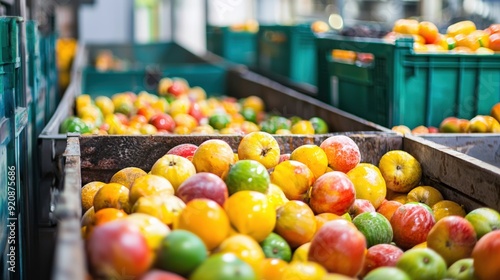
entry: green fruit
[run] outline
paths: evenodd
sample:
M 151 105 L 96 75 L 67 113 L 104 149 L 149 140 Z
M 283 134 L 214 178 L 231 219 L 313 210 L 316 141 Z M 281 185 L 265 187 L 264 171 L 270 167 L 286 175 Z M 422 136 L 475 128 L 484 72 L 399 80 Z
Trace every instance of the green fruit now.
M 412 280 L 440 280 L 444 278 L 447 272 L 447 266 L 445 261 L 438 253 L 433 250 L 429 248 L 416 248 L 407 250 L 403 254 L 397 262 L 395 266 L 406 272 L 410 276 Z
M 271 134 L 275 134 L 276 130 L 275 124 L 273 123 L 269 120 L 264 120 L 259 124 L 260 128 L 261 131 L 266 132 Z
M 291 125 L 293 125 L 302 120 L 302 118 L 298 116 L 293 116 L 288 119 L 291 121 Z
M 328 124 L 322 119 L 318 117 L 314 117 L 310 119 L 309 120 L 314 128 L 315 134 L 327 134 L 329 131 Z
M 226 280 L 257 280 L 256 274 L 250 265 L 240 259 L 234 253 L 224 253 L 222 254 L 218 254 L 212 255 L 195 270 L 189 278 L 189 280 L 205 280 L 209 279 Z
M 231 120 L 230 116 L 224 113 L 217 113 L 209 117 L 209 125 L 218 130 L 225 128 L 231 121 Z
M 462 280 L 473 280 L 477 279 L 475 276 L 474 272 L 473 259 L 471 258 L 464 258 L 466 259 L 461 259 L 457 261 L 450 266 L 447 271 L 446 277 L 447 279 Z
M 73 122 L 76 117 L 74 116 L 70 116 L 66 118 L 65 118 L 61 124 L 60 123 L 59 131 L 60 133 L 65 134 L 68 132 L 68 126 Z
M 352 221 L 359 231 L 365 236 L 367 243 L 368 248 L 374 245 L 379 244 L 388 244 L 392 241 L 393 237 L 393 233 L 391 225 L 389 221 L 382 214 L 375 212 L 365 212 L 356 216 Z
M 273 123 L 276 130 L 276 131 L 280 129 L 288 129 L 288 131 L 291 127 L 291 121 L 288 119 L 284 117 L 280 116 L 273 116 L 270 118 L 270 122 Z
M 396 267 L 385 266 L 383 267 L 379 267 L 374 269 L 367 274 L 363 279 L 364 280 L 389 280 L 387 279 L 394 280 L 411 280 L 411 278 L 402 270 Z
M 187 276 L 206 260 L 208 255 L 207 249 L 203 241 L 196 235 L 186 230 L 177 229 L 169 233 L 162 241 L 159 247 L 157 255 L 156 266 L 164 270 L 176 273 L 180 275 Z
M 67 131 L 65 132 L 82 133 L 80 134 L 88 133 L 91 131 L 90 127 L 82 120 L 79 118 L 74 118 L 67 126 Z
M 257 115 L 255 111 L 252 108 L 248 107 L 247 108 L 243 108 L 242 112 L 241 110 L 241 115 L 243 116 L 246 121 L 251 121 L 249 122 L 257 123 Z
M 485 207 L 481 207 L 473 210 L 464 217 L 472 224 L 477 235 L 478 240 L 483 236 L 488 233 L 494 230 L 500 229 L 500 213 L 494 209 Z
M 272 231 L 260 244 L 267 259 L 268 258 L 278 258 L 283 260 L 287 262 L 290 262 L 292 255 L 291 249 L 289 245 L 284 238 L 277 234 Z
M 127 116 L 130 116 L 132 112 L 133 108 L 133 104 L 127 102 L 123 102 L 116 106 L 114 112 L 117 113 L 121 113 Z
M 231 195 L 239 191 L 244 190 L 250 190 L 265 193 L 267 192 L 270 182 L 270 176 L 268 171 L 263 164 L 255 160 L 238 160 L 235 164 L 231 166 L 225 178 L 225 182 L 227 186 L 229 195 Z

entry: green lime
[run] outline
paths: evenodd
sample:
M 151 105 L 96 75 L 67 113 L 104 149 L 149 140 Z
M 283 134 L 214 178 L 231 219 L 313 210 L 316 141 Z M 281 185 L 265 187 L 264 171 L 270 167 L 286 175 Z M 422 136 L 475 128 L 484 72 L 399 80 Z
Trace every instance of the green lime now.
M 260 128 L 261 131 L 266 132 L 271 134 L 275 134 L 276 130 L 276 128 L 274 124 L 269 120 L 264 120 L 259 124 Z
M 235 164 L 231 166 L 225 179 L 225 182 L 227 186 L 229 195 L 231 195 L 239 191 L 244 190 L 248 190 L 257 191 L 262 193 L 266 193 L 268 189 L 270 182 L 270 176 L 268 171 L 264 165 L 259 162 L 255 160 L 238 160 Z
M 239 258 L 233 253 L 218 253 L 211 256 L 205 261 L 190 275 L 189 280 L 204 280 L 208 279 L 227 280 L 253 280 L 257 279 L 256 274 L 251 266 Z
M 290 130 L 292 125 L 290 120 L 284 117 L 280 116 L 274 116 L 270 118 L 270 120 L 274 125 L 274 126 L 276 129 L 276 131 L 280 129 L 285 129 Z
M 257 123 L 257 115 L 255 111 L 252 108 L 248 107 L 247 108 L 243 108 L 242 112 L 241 110 L 241 115 L 243 116 L 245 120 L 255 123 Z
M 68 124 L 67 129 L 67 131 L 65 132 L 79 133 L 81 134 L 88 133 L 91 131 L 90 127 L 82 120 L 79 118 L 75 118 Z
M 260 244 L 267 259 L 268 258 L 278 258 L 283 260 L 287 262 L 291 261 L 292 254 L 291 249 L 289 245 L 284 238 L 277 234 L 272 231 Z
M 231 121 L 231 120 L 230 116 L 224 113 L 217 113 L 209 117 L 209 125 L 218 130 L 225 128 Z
M 68 132 L 68 126 L 73 122 L 76 117 L 74 116 L 70 116 L 66 118 L 65 118 L 61 124 L 60 123 L 59 131 L 60 133 L 65 134 Z
M 169 233 L 162 241 L 159 247 L 156 262 L 156 266 L 164 270 L 176 273 L 180 275 L 187 276 L 206 260 L 208 256 L 208 251 L 203 241 L 198 236 L 191 232 L 186 230 L 176 229 Z
M 318 117 L 314 117 L 310 119 L 309 120 L 314 128 L 315 134 L 327 134 L 329 131 L 328 124 L 322 119 Z

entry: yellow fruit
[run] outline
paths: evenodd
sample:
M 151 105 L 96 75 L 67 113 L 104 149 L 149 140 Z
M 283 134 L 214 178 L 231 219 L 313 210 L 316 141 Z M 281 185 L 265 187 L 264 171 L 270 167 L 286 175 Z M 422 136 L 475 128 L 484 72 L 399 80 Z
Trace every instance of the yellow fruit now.
M 347 175 L 354 185 L 356 192 L 356 198 L 369 200 L 375 208 L 378 208 L 385 198 L 387 192 L 386 183 L 378 167 L 372 164 L 368 163 L 360 163 L 348 172 Z
M 315 132 L 314 128 L 312 124 L 309 120 L 301 120 L 294 124 L 293 124 L 290 130 L 292 134 L 307 134 L 312 135 L 310 134 L 315 134 Z
M 310 169 L 305 164 L 298 161 L 292 160 L 287 160 L 276 165 L 273 171 L 270 175 L 271 183 L 275 184 L 281 188 L 286 196 L 290 200 L 300 200 L 305 198 L 308 191 L 314 182 L 314 175 Z
M 457 215 L 463 217 L 465 217 L 466 213 L 463 207 L 457 203 L 453 201 L 447 200 L 441 200 L 432 206 L 432 208 L 436 222 L 440 220 L 441 218 L 452 215 Z
M 114 105 L 112 101 L 109 97 L 105 96 L 99 96 L 95 98 L 95 104 L 101 111 L 104 116 L 115 113 L 114 112 Z
M 121 209 L 125 211 L 126 213 L 130 213 L 129 194 L 129 189 L 122 185 L 117 183 L 109 183 L 102 186 L 97 192 L 94 197 L 93 206 L 96 213 L 100 210 L 106 208 L 112 208 Z
M 229 218 L 231 224 L 239 233 L 247 235 L 253 238 L 258 242 L 263 241 L 274 229 L 276 222 L 276 211 L 274 207 L 275 205 L 268 202 L 266 195 L 259 192 L 245 190 L 243 191 L 239 191 L 230 196 L 224 203 L 224 208 Z
M 230 145 L 226 142 L 222 140 L 216 139 L 210 139 L 200 144 L 193 156 L 192 161 L 195 167 L 197 172 L 210 172 L 222 177 L 223 174 L 227 173 L 231 165 L 234 164 L 234 153 Z
M 120 170 L 114 174 L 110 180 L 110 183 L 117 183 L 121 184 L 130 189 L 135 180 L 136 179 L 143 176 L 147 174 L 145 171 L 139 168 L 135 167 L 127 167 Z
M 260 266 L 261 262 L 265 259 L 265 255 L 259 243 L 249 236 L 242 234 L 236 234 L 225 239 L 219 246 L 216 251 L 216 253 L 233 253 L 242 260 L 251 266 L 255 271 L 259 271 Z
M 95 213 L 94 210 L 93 206 L 88 209 L 88 210 L 84 212 L 84 214 L 81 219 L 81 226 L 87 226 L 91 224 L 93 222 Z
M 208 250 L 213 250 L 218 246 L 228 237 L 230 230 L 230 224 L 228 216 L 222 207 L 213 200 L 205 199 L 193 199 L 187 203 L 185 207 L 180 214 L 177 221 L 174 222 L 174 229 L 184 229 L 192 232 L 202 239 Z
M 265 110 L 264 102 L 260 97 L 251 95 L 253 96 L 249 96 L 243 99 L 242 104 L 242 108 L 251 108 L 257 113 Z
M 410 191 L 407 195 L 407 202 L 420 202 L 426 204 L 431 207 L 438 202 L 444 199 L 441 193 L 436 188 L 429 186 L 418 186 Z
M 138 226 L 139 229 L 145 238 L 149 248 L 154 251 L 156 251 L 160 245 L 162 240 L 170 233 L 170 228 L 155 217 L 147 214 L 141 213 L 133 213 L 124 218 L 124 219 Z
M 297 262 L 292 261 L 285 269 L 282 279 L 298 279 L 317 280 L 321 280 L 328 274 L 325 268 L 319 264 L 311 261 Z
M 77 112 L 80 111 L 81 108 L 88 106 L 92 104 L 92 98 L 87 94 L 80 94 L 82 95 L 78 95 L 75 99 L 75 108 Z
M 313 173 L 315 178 L 316 179 L 325 173 L 327 169 L 328 165 L 328 159 L 326 154 L 323 149 L 316 145 L 312 144 L 305 144 L 307 145 L 302 145 L 294 149 L 290 155 L 290 160 L 295 160 L 303 163 L 308 166 Z
M 274 231 L 286 240 L 292 249 L 299 247 L 303 244 L 311 241 L 316 231 L 316 221 L 314 213 L 306 203 L 296 200 L 291 200 L 276 210 L 276 225 Z
M 423 242 L 418 244 L 411 248 L 427 248 L 427 242 L 425 241 Z
M 177 218 L 186 205 L 179 197 L 172 195 L 151 195 L 141 197 L 137 200 L 133 206 L 131 211 L 134 213 L 143 213 L 148 214 L 157 218 L 167 225 L 172 226 L 174 222 Z
M 306 262 L 308 259 L 308 255 L 311 242 L 307 242 L 298 247 L 294 252 L 292 256 L 292 262 Z
M 275 209 L 276 209 L 285 204 L 289 200 L 281 189 L 281 188 L 276 185 L 271 183 L 269 185 L 267 193 L 266 193 L 268 201 L 269 202 L 274 205 Z
M 257 273 L 259 276 L 261 280 L 271 280 L 282 279 L 285 270 L 288 264 L 287 262 L 281 259 L 275 258 L 266 258 L 261 261 L 260 265 L 259 270 Z
M 402 150 L 393 150 L 384 154 L 380 160 L 378 166 L 381 173 L 386 182 L 386 187 L 391 190 L 397 192 L 407 192 L 416 186 L 417 186 L 420 181 L 422 174 L 421 166 L 417 159 L 407 152 Z
M 92 207 L 95 195 L 100 188 L 106 183 L 98 181 L 94 181 L 86 184 L 82 187 L 81 192 L 82 209 L 82 213 L 84 213 Z
M 151 169 L 151 174 L 161 176 L 168 180 L 175 192 L 181 184 L 187 179 L 196 173 L 196 169 L 192 162 L 188 159 L 184 157 L 177 155 L 171 154 L 167 154 L 158 159 L 153 165 Z
M 148 174 L 143 176 L 136 179 L 132 185 L 130 189 L 129 200 L 133 206 L 140 197 L 154 195 L 158 194 L 167 195 L 174 195 L 174 189 L 171 184 L 168 180 L 161 176 L 150 174 Z

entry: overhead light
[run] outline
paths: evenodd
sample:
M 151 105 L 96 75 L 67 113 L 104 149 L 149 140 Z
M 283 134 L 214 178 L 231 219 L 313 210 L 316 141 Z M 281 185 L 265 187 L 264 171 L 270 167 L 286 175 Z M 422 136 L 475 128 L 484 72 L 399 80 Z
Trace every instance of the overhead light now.
M 338 30 L 342 29 L 344 24 L 343 21 L 342 17 L 338 14 L 331 14 L 328 21 L 329 25 L 334 29 Z

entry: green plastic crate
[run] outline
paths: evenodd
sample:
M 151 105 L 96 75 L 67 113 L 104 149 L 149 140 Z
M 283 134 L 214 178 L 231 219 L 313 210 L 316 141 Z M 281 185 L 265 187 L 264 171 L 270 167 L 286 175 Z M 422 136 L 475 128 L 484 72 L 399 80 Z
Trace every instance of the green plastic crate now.
M 249 66 L 254 66 L 256 62 L 257 33 L 255 33 L 244 31 L 235 31 L 226 26 L 212 26 L 208 25 L 206 30 L 207 50 L 232 62 Z
M 77 55 L 76 68 L 81 74 L 81 92 L 92 96 L 101 95 L 111 95 L 118 92 L 129 91 L 138 92 L 144 90 L 156 94 L 159 81 L 164 77 L 175 77 L 184 78 L 192 86 L 200 86 L 210 95 L 214 96 L 223 94 L 225 82 L 226 64 L 221 60 L 212 60 L 195 54 L 173 42 L 162 42 L 146 44 L 96 44 L 84 45 L 82 51 Z M 115 57 L 125 61 L 126 69 L 104 71 L 95 69 L 94 64 L 96 56 L 103 50 L 110 50 Z
M 55 111 L 61 99 L 58 89 L 57 70 L 56 65 L 55 50 L 55 46 L 57 35 L 54 33 L 44 35 L 40 36 L 40 47 L 40 62 L 41 74 L 42 78 L 45 82 L 45 118 L 47 122 Z
M 413 38 L 400 38 L 393 45 L 380 39 L 353 38 L 329 35 L 317 37 L 318 61 L 318 98 L 340 109 L 383 126 L 388 127 L 402 124 L 411 128 L 421 125 L 437 127 L 443 119 L 449 116 L 470 119 L 479 114 L 489 114 L 492 106 L 500 100 L 500 54 L 488 55 L 437 53 L 414 53 L 413 48 Z M 371 64 L 350 63 L 334 60 L 331 55 L 333 48 L 373 54 L 374 60 Z
M 272 75 L 276 74 L 291 79 L 292 81 L 314 85 L 316 84 L 316 57 L 315 36 L 311 29 L 309 24 L 304 24 L 300 25 L 293 25 L 289 26 L 281 25 L 259 25 L 257 53 L 257 69 L 263 73 Z

